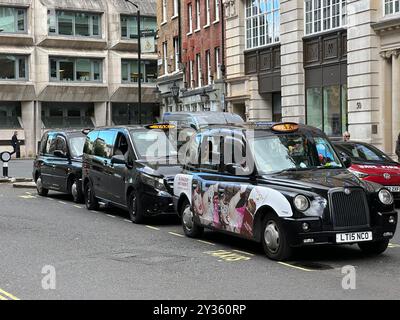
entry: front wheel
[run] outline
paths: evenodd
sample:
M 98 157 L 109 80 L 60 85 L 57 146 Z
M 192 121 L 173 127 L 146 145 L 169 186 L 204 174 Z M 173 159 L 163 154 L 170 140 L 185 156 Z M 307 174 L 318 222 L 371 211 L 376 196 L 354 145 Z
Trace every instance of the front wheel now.
M 41 175 L 40 174 L 36 181 L 36 183 L 37 193 L 41 196 L 47 196 L 49 191 L 49 190 L 43 187 L 43 184 Z
M 285 231 L 283 225 L 280 220 L 276 215 L 269 214 L 264 221 L 262 232 L 262 244 L 265 252 L 268 258 L 275 260 L 282 261 L 287 260 L 291 257 L 292 253 L 292 248 L 290 247 L 286 232 Z
M 134 223 L 139 224 L 143 223 L 145 219 L 144 213 L 137 193 L 134 189 L 130 194 L 128 198 L 128 207 L 131 221 Z
M 387 249 L 389 242 L 389 240 L 380 240 L 382 241 L 368 242 L 364 242 L 358 243 L 359 248 L 365 253 L 368 254 L 374 255 L 378 255 L 382 253 Z
M 85 202 L 86 208 L 89 210 L 96 210 L 99 208 L 99 204 L 94 192 L 93 188 L 93 184 L 89 181 L 85 186 L 84 192 Z
M 181 215 L 182 224 L 185 235 L 192 238 L 200 237 L 202 234 L 204 230 L 204 228 L 200 226 L 195 223 L 194 218 L 193 212 L 190 205 L 188 201 L 186 201 L 183 205 L 180 213 Z

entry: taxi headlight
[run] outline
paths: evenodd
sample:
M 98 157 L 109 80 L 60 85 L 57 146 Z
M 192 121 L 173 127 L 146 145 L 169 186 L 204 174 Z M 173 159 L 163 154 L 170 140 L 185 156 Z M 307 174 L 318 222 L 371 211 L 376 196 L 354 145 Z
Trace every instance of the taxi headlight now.
M 142 174 L 142 182 L 158 190 L 162 191 L 166 191 L 166 187 L 165 186 L 164 181 L 162 178 L 151 176 L 146 174 Z
M 381 189 L 378 193 L 379 200 L 385 205 L 389 205 L 393 204 L 393 196 L 391 192 L 386 189 Z
M 308 198 L 303 195 L 297 195 L 294 199 L 294 205 L 298 211 L 304 211 L 308 209 L 310 205 Z

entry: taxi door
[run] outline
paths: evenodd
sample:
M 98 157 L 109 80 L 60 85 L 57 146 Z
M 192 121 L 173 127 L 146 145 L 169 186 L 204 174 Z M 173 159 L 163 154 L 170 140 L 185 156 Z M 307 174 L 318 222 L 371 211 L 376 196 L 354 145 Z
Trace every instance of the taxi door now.
M 253 217 L 252 207 L 249 201 L 250 194 L 254 186 L 251 177 L 254 170 L 252 159 L 241 134 L 232 134 L 224 137 L 223 165 L 221 169 L 221 181 L 219 185 L 220 218 L 224 223 L 224 229 L 229 232 L 235 233 L 250 238 L 252 237 Z

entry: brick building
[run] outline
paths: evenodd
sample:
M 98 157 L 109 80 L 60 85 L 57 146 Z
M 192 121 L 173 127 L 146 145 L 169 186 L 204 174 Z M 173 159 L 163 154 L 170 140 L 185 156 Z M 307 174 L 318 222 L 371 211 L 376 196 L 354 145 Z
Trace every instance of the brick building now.
M 224 62 L 223 13 L 221 0 L 184 0 L 182 3 L 182 60 L 184 67 L 184 88 L 180 98 L 182 103 L 181 110 L 186 111 L 221 111 L 225 109 L 224 96 L 225 85 L 223 80 Z

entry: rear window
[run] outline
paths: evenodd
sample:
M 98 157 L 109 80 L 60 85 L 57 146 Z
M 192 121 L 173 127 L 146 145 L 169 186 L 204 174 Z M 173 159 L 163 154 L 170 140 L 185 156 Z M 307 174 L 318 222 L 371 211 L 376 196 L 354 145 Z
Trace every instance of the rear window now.
M 343 144 L 337 147 L 353 159 L 351 160 L 363 162 L 364 161 L 374 162 L 389 161 L 393 161 L 390 157 L 384 154 L 384 153 L 373 147 L 360 144 Z

